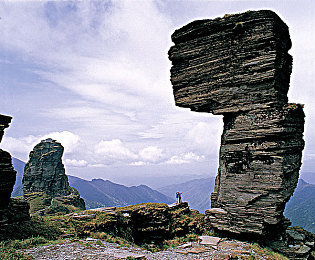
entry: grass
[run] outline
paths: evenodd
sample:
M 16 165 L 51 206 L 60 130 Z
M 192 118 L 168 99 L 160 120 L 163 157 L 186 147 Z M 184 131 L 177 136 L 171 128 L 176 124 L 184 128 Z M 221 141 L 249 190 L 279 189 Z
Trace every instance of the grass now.
M 139 209 L 144 208 L 148 209 L 163 208 L 168 208 L 167 204 L 161 203 L 141 203 L 139 204 L 126 206 L 124 207 L 120 207 L 115 210 L 119 212 L 124 211 L 130 211 Z
M 0 242 L 0 259 L 19 259 L 26 260 L 33 259 L 33 258 L 28 256 L 21 252 L 16 251 L 18 250 L 31 248 L 35 246 L 40 246 L 55 243 L 57 243 L 57 241 L 52 241 L 47 239 L 43 237 L 32 237 L 27 239 L 19 240 L 12 240 L 4 241 Z
M 162 247 L 164 250 L 170 248 L 174 248 L 180 245 L 185 243 L 194 241 L 198 241 L 199 237 L 199 235 L 195 234 L 187 234 L 186 236 L 178 237 L 172 238 L 174 239 L 167 240 L 163 242 L 163 247 Z
M 140 209 L 141 212 L 144 211 L 144 216 L 148 217 L 150 223 L 152 215 L 162 212 L 166 209 L 167 205 L 160 203 L 143 203 L 141 204 L 120 208 L 116 211 L 116 215 L 105 213 L 107 212 L 92 212 L 96 215 L 94 219 L 78 220 L 66 215 L 59 215 L 43 217 L 34 217 L 30 220 L 20 224 L 10 225 L 5 228 L 0 228 L 0 259 L 31 259 L 16 250 L 30 248 L 36 246 L 59 243 L 64 241 L 62 234 L 70 235 L 73 237 L 72 241 L 79 241 L 78 238 L 93 237 L 91 238 L 100 239 L 92 243 L 95 245 L 104 246 L 103 241 L 111 243 L 115 243 L 123 247 L 140 247 L 153 252 L 174 248 L 185 243 L 198 240 L 200 234 L 209 235 L 218 235 L 210 231 L 202 232 L 203 228 L 203 215 L 195 211 L 186 212 L 184 208 L 177 208 L 166 213 L 170 215 L 171 239 L 160 241 L 142 241 L 143 244 L 135 245 L 133 238 L 133 232 L 130 218 L 122 216 L 123 211 Z M 249 246 L 253 253 L 248 255 L 245 259 L 254 259 L 255 254 L 263 256 L 267 259 L 283 260 L 287 258 L 270 250 L 261 247 L 257 244 L 250 244 Z
M 252 244 L 250 246 L 255 252 L 256 253 L 267 259 L 282 260 L 288 260 L 288 258 L 280 254 L 268 249 L 269 248 L 263 248 L 261 247 L 256 243 Z M 254 257 L 253 259 L 255 259 Z
M 1 245 L 0 246 L 0 259 L 5 260 L 19 259 L 20 260 L 29 260 L 33 259 L 33 258 L 22 253 L 18 252 L 15 250 L 11 248 L 5 247 Z
M 20 223 L 13 224 L 6 226 L 1 227 L 0 232 L 0 241 L 9 240 L 24 239 L 32 237 L 36 237 L 40 236 L 45 238 L 49 240 L 53 240 L 58 238 L 62 233 L 61 229 L 54 223 L 53 223 L 46 218 L 42 217 L 32 217 L 31 220 Z

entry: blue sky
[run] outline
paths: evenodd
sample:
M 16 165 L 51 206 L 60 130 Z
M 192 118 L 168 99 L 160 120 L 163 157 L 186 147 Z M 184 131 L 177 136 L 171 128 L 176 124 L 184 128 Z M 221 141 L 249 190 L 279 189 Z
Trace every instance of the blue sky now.
M 43 138 L 51 137 L 61 142 L 65 148 L 64 161 L 67 173 L 88 179 L 98 177 L 126 184 L 146 183 L 151 185 L 191 176 L 214 176 L 217 172 L 219 144 L 223 125 L 221 116 L 191 112 L 187 109 L 175 107 L 169 77 L 170 64 L 166 53 L 172 44 L 170 37 L 174 30 L 195 19 L 216 18 L 225 14 L 250 10 L 273 9 L 289 26 L 293 46 L 290 51 L 294 59 L 289 96 L 289 102 L 305 103 L 306 123 L 305 135 L 306 143 L 303 160 L 303 171 L 311 172 L 313 168 L 315 139 L 312 129 L 315 113 L 314 98 L 315 37 L 313 33 L 315 26 L 315 5 L 313 0 L 291 1 L 168 1 L 161 0 L 151 1 L 105 1 L 1 1 L 0 6 L 0 85 L 2 96 L 0 113 L 13 116 L 13 120 L 0 146 L 14 156 L 26 162 L 33 146 Z

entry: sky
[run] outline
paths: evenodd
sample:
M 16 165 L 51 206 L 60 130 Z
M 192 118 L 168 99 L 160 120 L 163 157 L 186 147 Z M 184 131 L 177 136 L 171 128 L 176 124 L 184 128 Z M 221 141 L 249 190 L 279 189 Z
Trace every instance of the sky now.
M 175 106 L 170 79 L 170 63 L 167 53 L 172 44 L 171 35 L 175 30 L 194 20 L 216 18 L 228 14 L 252 10 L 269 9 L 274 11 L 288 24 L 293 45 L 289 52 L 294 58 L 289 95 L 289 102 L 303 103 L 306 116 L 305 135 L 306 145 L 303 155 L 302 172 L 313 172 L 315 153 L 315 133 L 312 128 L 315 117 L 314 92 L 315 44 L 315 1 L 311 0 L 221 1 L 128 0 L 124 1 L 0 1 L 0 88 L 1 92 L 0 113 L 14 117 L 10 126 L 6 131 L 0 147 L 10 152 L 13 156 L 26 162 L 30 151 L 40 140 L 50 137 L 60 142 L 65 148 L 63 160 L 68 174 L 86 179 L 103 178 L 127 185 L 146 184 L 155 187 L 199 177 L 216 176 L 220 139 L 223 128 L 222 116 L 194 112 Z

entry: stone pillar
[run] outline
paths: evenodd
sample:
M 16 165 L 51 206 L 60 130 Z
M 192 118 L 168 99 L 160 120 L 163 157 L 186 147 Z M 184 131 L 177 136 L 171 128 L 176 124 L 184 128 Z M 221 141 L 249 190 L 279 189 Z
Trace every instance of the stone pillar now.
M 211 196 L 211 208 L 205 212 L 213 228 L 237 234 L 266 235 L 277 230 L 285 228 L 287 224 L 283 216 L 284 207 L 295 189 L 298 179 L 303 147 L 304 115 L 302 105 L 288 103 L 287 93 L 289 88 L 292 60 L 287 51 L 292 47 L 287 25 L 273 11 L 263 10 L 231 15 L 226 15 L 222 18 L 195 21 L 175 31 L 172 37 L 174 43 L 169 52 L 169 57 L 172 62 L 171 79 L 176 105 L 182 107 L 188 107 L 193 111 L 224 115 L 224 126 L 221 142 L 218 173 L 216 178 L 215 189 Z
M 2 231 L 2 227 L 6 226 L 1 224 L 8 224 L 22 221 L 29 220 L 30 217 L 29 212 L 29 206 L 27 202 L 23 200 L 10 198 L 15 183 L 16 177 L 16 172 L 13 167 L 11 155 L 7 152 L 0 149 L 0 235 Z M 4 129 L 8 127 L 13 117 L 6 116 L 0 114 L 0 140 L 1 142 L 4 133 Z
M 16 172 L 14 169 L 12 165 L 12 160 L 11 155 L 7 152 L 1 149 L 0 150 L 0 204 L 0 210 L 6 209 L 7 208 L 10 201 L 11 192 L 12 192 L 15 181 L 16 176 Z M 12 119 L 13 118 L 8 116 L 2 115 L 0 115 L 0 143 L 4 134 L 4 129 L 8 127 Z

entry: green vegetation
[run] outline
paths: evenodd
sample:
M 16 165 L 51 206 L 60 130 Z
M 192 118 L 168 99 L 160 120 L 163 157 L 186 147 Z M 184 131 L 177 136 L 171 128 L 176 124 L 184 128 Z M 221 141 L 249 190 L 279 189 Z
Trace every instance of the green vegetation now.
M 85 208 L 84 203 L 79 194 L 77 190 L 71 187 L 69 189 L 70 194 L 66 196 L 60 197 L 52 197 L 43 192 L 38 192 L 28 193 L 24 195 L 26 199 L 30 205 L 30 214 L 35 215 L 46 215 L 63 214 L 67 214 L 71 212 L 74 212 L 81 209 L 81 210 Z
M 39 192 L 34 192 L 26 195 L 25 194 L 25 199 L 29 202 L 30 206 L 30 214 L 33 214 L 47 207 L 51 204 L 51 197 L 46 194 L 47 193 Z
M 174 248 L 180 245 L 185 243 L 194 241 L 198 241 L 199 235 L 195 234 L 187 234 L 187 235 L 180 237 L 174 237 L 174 238 L 169 240 L 165 240 L 163 243 L 163 249 Z
M 99 212 L 89 211 L 81 212 L 82 215 L 60 215 L 41 217 L 32 217 L 32 219 L 23 223 L 9 225 L 5 228 L 1 228 L 0 233 L 0 259 L 31 259 L 16 250 L 31 248 L 31 247 L 63 242 L 65 238 L 79 242 L 79 238 L 91 237 L 99 240 L 91 242 L 91 247 L 104 246 L 103 241 L 111 243 L 115 243 L 123 247 L 141 247 L 147 250 L 154 252 L 176 247 L 182 244 L 193 241 L 198 241 L 199 235 L 216 235 L 204 229 L 203 214 L 193 210 L 189 210 L 184 204 L 169 208 L 165 204 L 143 203 L 144 204 L 134 205 L 128 207 L 120 208 L 115 212 Z M 256 253 L 267 259 L 285 260 L 286 258 L 256 244 L 251 244 L 248 249 L 251 249 L 253 253 L 241 259 L 254 259 Z M 146 236 L 153 239 L 143 240 L 136 240 L 137 236 L 142 237 Z M 123 213 L 130 210 L 134 211 L 128 216 L 124 216 Z M 157 237 L 161 235 L 165 235 L 162 240 Z M 305 233 L 307 237 L 312 233 Z
M 260 247 L 256 242 L 255 244 L 251 244 L 250 247 L 254 250 L 256 254 L 260 255 L 266 259 L 283 260 L 288 260 L 288 258 L 278 253 L 276 253 L 267 248 L 264 248 Z M 249 259 L 257 259 L 253 257 L 255 256 L 248 256 L 252 258 L 246 258 Z
M 24 239 L 32 237 L 44 237 L 45 239 L 52 240 L 59 238 L 62 232 L 58 226 L 53 222 L 46 218 L 42 217 L 32 217 L 31 220 L 20 223 L 12 224 L 5 226 L 1 227 L 0 232 L 0 241 L 9 240 Z
M 149 209 L 164 208 L 168 208 L 168 205 L 163 203 L 141 203 L 139 204 L 126 206 L 124 207 L 120 207 L 116 209 L 118 212 L 127 211 L 131 211 L 143 208 Z
M 16 251 L 16 250 L 4 245 L 3 246 L 1 242 L 0 244 L 0 259 L 5 260 L 10 260 L 14 259 L 23 260 L 30 260 L 34 258 L 27 256 L 24 254 Z

